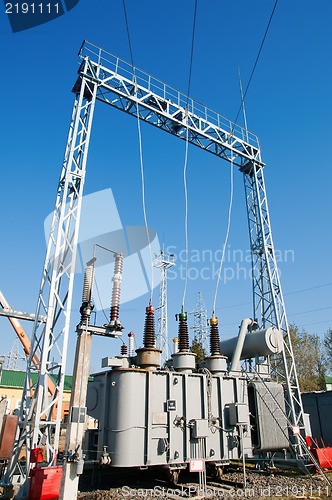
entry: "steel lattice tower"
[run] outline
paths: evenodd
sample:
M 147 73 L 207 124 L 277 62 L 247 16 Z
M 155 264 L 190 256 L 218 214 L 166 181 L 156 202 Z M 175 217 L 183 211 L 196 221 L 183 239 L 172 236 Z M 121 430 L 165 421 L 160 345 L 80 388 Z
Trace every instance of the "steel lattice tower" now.
M 7 357 L 6 369 L 11 370 L 17 370 L 18 368 L 18 361 L 26 361 L 26 358 L 22 355 L 20 354 L 18 342 L 18 338 L 16 338 L 9 353 L 5 356 Z
M 31 343 L 31 348 L 22 400 L 18 435 L 14 447 L 13 456 L 3 483 L 11 483 L 18 461 L 18 457 L 22 446 L 26 444 L 26 469 L 28 475 L 30 467 L 30 451 L 41 444 L 45 445 L 47 465 L 54 465 L 56 461 L 60 432 L 62 405 L 68 338 L 69 331 L 79 226 L 87 157 L 93 114 L 97 91 L 97 83 L 89 80 L 98 78 L 88 59 L 84 59 L 80 68 L 80 73 L 75 90 L 75 98 L 65 153 L 58 186 L 55 205 L 42 276 Z M 36 378 L 30 376 L 37 371 L 33 359 L 39 359 L 39 367 Z M 39 323 L 38 317 L 46 315 L 46 323 Z M 50 394 L 50 378 L 56 389 Z M 34 378 L 36 383 L 31 384 Z
M 254 315 L 260 327 L 271 324 L 284 331 L 284 352 L 276 361 L 282 368 L 279 372 L 286 384 L 289 416 L 292 425 L 304 428 L 303 412 L 298 381 L 276 261 L 271 229 L 259 142 L 257 136 L 158 80 L 85 40 L 79 52 L 81 60 L 78 77 L 73 89 L 75 98 L 66 149 L 57 191 L 55 207 L 47 249 L 39 294 L 30 355 L 24 391 L 19 434 L 16 441 L 15 452 L 3 484 L 10 484 L 22 445 L 26 443 L 27 467 L 29 472 L 29 458 L 31 449 L 41 443 L 45 444 L 47 452 L 47 464 L 54 465 L 58 448 L 65 369 L 79 225 L 87 158 L 95 101 L 97 100 L 141 119 L 196 146 L 236 165 L 244 175 L 244 179 L 252 257 L 253 278 L 253 301 Z M 32 372 L 36 372 L 32 359 L 40 359 L 36 382 L 32 387 L 30 383 Z M 50 378 L 55 384 L 55 392 L 49 397 Z M 38 317 L 46 315 L 46 323 L 38 323 Z
M 194 337 L 202 346 L 205 350 L 205 352 L 208 352 L 208 348 L 209 330 L 208 324 L 207 311 L 202 294 L 201 292 L 198 292 L 195 308 L 193 312 L 194 318 L 194 325 L 193 327 Z
M 167 305 L 167 271 L 175 264 L 171 260 L 175 257 L 172 255 L 166 256 L 162 250 L 157 257 L 154 262 L 154 267 L 159 268 L 161 272 L 159 303 L 158 312 L 159 312 L 158 319 L 158 329 L 159 347 L 162 351 L 161 358 L 161 366 L 164 366 L 165 362 L 169 359 L 168 330 Z

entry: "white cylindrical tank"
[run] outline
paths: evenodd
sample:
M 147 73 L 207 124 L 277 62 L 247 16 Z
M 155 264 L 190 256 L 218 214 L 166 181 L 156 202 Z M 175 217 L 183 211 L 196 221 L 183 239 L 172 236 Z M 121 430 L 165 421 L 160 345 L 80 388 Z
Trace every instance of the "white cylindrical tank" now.
M 283 333 L 274 327 L 270 327 L 266 329 L 248 332 L 245 338 L 240 360 L 244 359 L 253 358 L 257 356 L 266 356 L 280 353 L 283 349 Z M 231 360 L 235 351 L 238 340 L 237 336 L 230 339 L 220 342 L 221 354 L 226 356 Z

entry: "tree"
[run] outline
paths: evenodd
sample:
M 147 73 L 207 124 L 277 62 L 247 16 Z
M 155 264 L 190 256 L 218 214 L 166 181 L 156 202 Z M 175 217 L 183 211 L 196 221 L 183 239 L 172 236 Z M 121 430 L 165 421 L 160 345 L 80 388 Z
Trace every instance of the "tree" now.
M 191 346 L 190 351 L 196 354 L 196 365 L 203 362 L 206 356 L 205 350 L 201 342 L 194 338 Z
M 307 392 L 325 389 L 326 359 L 324 345 L 318 335 L 308 333 L 304 330 L 300 331 L 296 325 L 291 325 L 290 330 L 296 367 L 299 381 L 300 389 L 303 392 Z
M 326 364 L 327 371 L 331 376 L 332 374 L 332 330 L 330 327 L 324 337 L 324 345 L 326 353 Z

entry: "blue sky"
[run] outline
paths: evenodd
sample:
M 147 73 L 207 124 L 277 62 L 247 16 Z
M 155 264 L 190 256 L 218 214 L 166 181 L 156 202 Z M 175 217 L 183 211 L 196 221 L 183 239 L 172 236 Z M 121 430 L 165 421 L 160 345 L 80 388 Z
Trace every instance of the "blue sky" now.
M 331 217 L 330 212 L 331 170 L 328 149 L 331 139 L 331 31 L 332 5 L 330 1 L 280 0 L 278 4 L 246 101 L 248 128 L 260 137 L 275 247 L 283 258 L 279 265 L 289 321 L 321 336 L 332 325 Z M 84 38 L 129 62 L 130 55 L 121 0 L 80 1 L 77 6 L 59 19 L 32 29 L 13 34 L 1 4 L 0 37 L 2 45 L 2 145 L 0 153 L 2 178 L 0 205 L 2 223 L 0 287 L 14 309 L 34 312 L 45 252 L 44 220 L 53 208 L 74 97 L 71 92 L 78 66 L 77 52 Z M 229 118 L 234 120 L 240 103 L 238 71 L 240 65 L 244 87 L 248 80 L 275 0 L 224 2 L 214 0 L 198 0 L 197 21 L 190 96 Z M 88 161 L 85 195 L 111 187 L 123 225 L 143 226 L 140 179 L 137 122 L 131 117 L 98 103 L 95 114 Z M 126 1 L 135 65 L 184 93 L 187 89 L 194 1 Z M 185 151 L 183 142 L 143 123 L 142 128 L 148 224 L 157 231 L 160 241 L 177 254 L 184 248 L 184 200 L 182 178 Z M 230 169 L 227 163 L 191 146 L 188 161 L 189 216 L 189 249 L 201 263 L 190 263 L 195 268 L 218 266 L 210 258 L 224 244 L 230 189 Z M 222 277 L 217 306 L 222 338 L 235 335 L 242 317 L 251 316 L 251 285 L 243 269 L 239 279 Z M 230 258 L 236 250 L 237 262 L 224 263 L 229 272 L 249 266 L 239 258 L 241 250 L 245 261 L 249 246 L 242 176 L 235 170 L 234 202 L 228 252 Z M 148 295 L 123 305 L 121 312 L 125 338 L 130 330 L 134 331 L 140 344 Z M 186 310 L 194 310 L 197 293 L 201 290 L 210 316 L 216 282 L 210 279 L 191 279 L 188 284 Z M 178 334 L 174 314 L 181 309 L 183 282 L 178 278 L 169 281 L 169 338 Z M 119 353 L 120 342 L 95 338 L 90 369 L 99 370 L 99 357 Z M 3 354 L 8 353 L 15 339 L 12 329 L 4 318 L 0 322 Z M 68 360 L 72 360 L 75 341 L 74 327 L 79 316 L 74 310 Z M 74 299 L 75 310 L 80 307 L 81 279 L 77 276 Z M 154 304 L 158 304 L 158 289 L 154 294 Z

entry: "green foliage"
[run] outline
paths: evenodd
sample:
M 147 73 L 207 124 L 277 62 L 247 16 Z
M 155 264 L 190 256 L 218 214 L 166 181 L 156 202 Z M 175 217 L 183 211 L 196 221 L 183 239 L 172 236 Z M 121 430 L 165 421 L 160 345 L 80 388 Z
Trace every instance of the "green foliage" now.
M 318 335 L 309 333 L 304 330 L 300 331 L 296 325 L 290 325 L 290 331 L 295 361 L 301 391 L 307 392 L 325 389 L 326 363 L 326 356 L 324 346 L 324 342 L 322 342 Z
M 196 365 L 204 361 L 204 360 L 206 356 L 205 350 L 202 345 L 197 339 L 193 339 L 190 351 L 196 354 Z
M 332 330 L 330 327 L 324 337 L 324 345 L 326 353 L 326 365 L 327 373 L 332 376 Z

